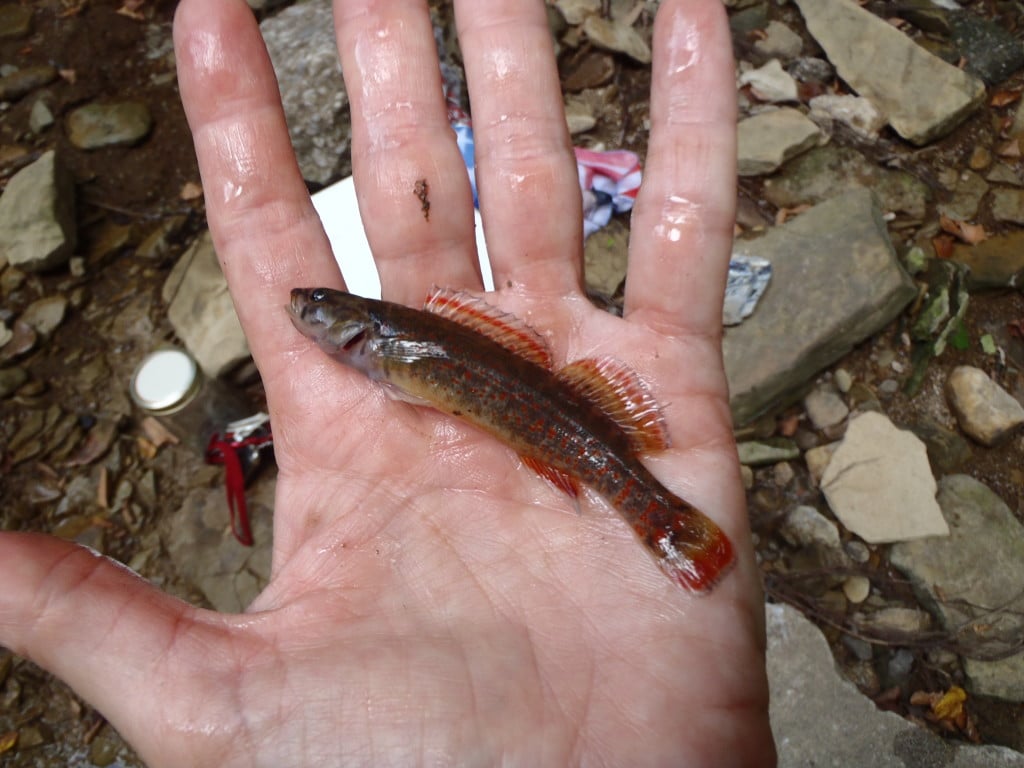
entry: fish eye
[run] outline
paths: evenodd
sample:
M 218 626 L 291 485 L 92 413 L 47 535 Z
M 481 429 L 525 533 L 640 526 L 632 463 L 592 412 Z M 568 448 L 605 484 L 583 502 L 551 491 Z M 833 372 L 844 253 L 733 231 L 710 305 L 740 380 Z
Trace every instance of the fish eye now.
M 316 302 L 320 302 L 324 301 L 327 297 L 327 293 L 326 289 L 322 288 L 317 288 L 310 293 L 310 297 L 311 301 Z

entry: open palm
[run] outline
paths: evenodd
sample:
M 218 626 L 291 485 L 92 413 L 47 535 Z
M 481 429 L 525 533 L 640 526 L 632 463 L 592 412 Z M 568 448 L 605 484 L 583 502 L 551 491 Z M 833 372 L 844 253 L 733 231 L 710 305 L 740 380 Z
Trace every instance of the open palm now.
M 389 400 L 378 386 L 332 361 L 293 329 L 284 308 L 291 287 L 341 286 L 341 279 L 292 157 L 270 65 L 243 0 L 182 0 L 175 28 L 181 90 L 199 154 L 211 230 L 268 394 L 279 466 L 271 583 L 243 616 L 192 609 L 86 550 L 39 536 L 0 535 L 0 642 L 52 669 L 101 710 L 152 765 L 768 765 L 775 761 L 767 717 L 761 598 L 746 525 L 720 353 L 721 296 L 732 233 L 734 139 L 730 45 L 720 0 L 663 0 L 655 30 L 650 143 L 645 180 L 633 219 L 625 320 L 597 311 L 582 297 L 579 191 L 563 117 L 543 4 L 537 2 L 455 3 L 474 112 L 481 200 L 497 291 L 487 300 L 527 320 L 549 339 L 557 361 L 607 354 L 633 365 L 663 405 L 674 448 L 646 462 L 666 485 L 716 519 L 737 546 L 739 563 L 708 596 L 687 593 L 666 579 L 615 512 L 597 497 L 585 495 L 580 512 L 497 441 L 434 411 Z M 426 3 L 336 0 L 335 18 L 353 116 L 353 161 L 361 207 L 386 298 L 418 305 L 432 284 L 479 290 L 468 185 L 445 115 Z M 412 190 L 417 179 L 428 178 L 432 207 L 427 221 Z

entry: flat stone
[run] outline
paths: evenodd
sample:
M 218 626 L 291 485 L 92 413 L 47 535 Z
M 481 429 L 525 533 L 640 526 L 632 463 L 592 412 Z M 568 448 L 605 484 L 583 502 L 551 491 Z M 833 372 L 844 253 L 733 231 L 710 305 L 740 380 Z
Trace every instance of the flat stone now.
M 37 89 L 54 81 L 59 76 L 56 68 L 50 65 L 38 65 L 23 67 L 10 74 L 0 78 L 0 101 L 14 101 Z
M 1015 647 L 1024 629 L 1024 596 L 1020 593 L 1024 578 L 1024 528 L 1006 504 L 985 485 L 966 475 L 950 475 L 939 481 L 938 501 L 951 532 L 947 538 L 905 542 L 892 546 L 889 562 L 909 577 L 916 595 L 947 630 L 955 630 L 963 651 L 970 689 L 976 693 L 1019 702 L 1024 700 L 1024 658 L 1020 653 L 995 662 L 974 657 Z
M 1002 25 L 973 13 L 951 14 L 952 39 L 966 61 L 965 69 L 991 85 L 999 84 L 1024 67 L 1024 46 L 1018 38 Z
M 770 20 L 764 29 L 764 37 L 754 42 L 754 49 L 763 56 L 774 57 L 787 61 L 800 55 L 803 45 L 803 39 L 787 25 L 775 20 Z
M 770 696 L 769 713 L 778 753 L 778 768 L 807 768 L 811 766 L 870 766 L 874 768 L 921 768 L 935 766 L 947 768 L 1024 768 L 1024 756 L 1008 748 L 989 745 L 971 746 L 946 740 L 893 713 L 881 710 L 838 672 L 827 641 L 820 630 L 794 608 L 783 604 L 770 604 L 766 606 L 767 632 L 767 670 Z
M 984 101 L 985 89 L 981 81 L 934 56 L 886 21 L 849 0 L 795 0 L 803 15 L 810 33 L 824 50 L 841 78 L 860 95 L 869 98 L 888 118 L 889 124 L 903 137 L 917 145 L 923 145 L 945 134 L 961 122 Z
M 949 529 L 935 500 L 936 483 L 932 475 L 925 446 L 913 433 L 896 428 L 885 415 L 867 411 L 851 419 L 843 439 L 833 456 L 822 478 L 821 487 L 834 514 L 846 528 L 870 543 L 884 543 L 926 537 L 948 535 Z
M 869 160 L 856 149 L 830 144 L 814 148 L 788 163 L 778 175 L 765 181 L 764 192 L 766 198 L 776 206 L 788 208 L 808 204 L 815 204 L 857 188 L 870 189 L 879 199 L 883 210 L 887 212 L 904 212 L 915 218 L 924 219 L 932 193 L 928 185 L 905 171 L 886 169 Z
M 747 176 L 771 173 L 791 158 L 816 146 L 822 137 L 820 128 L 798 110 L 790 108 L 782 108 L 764 112 L 740 121 L 737 127 L 738 135 L 738 171 L 740 176 Z
M 68 306 L 68 301 L 65 296 L 57 294 L 53 296 L 44 297 L 33 302 L 27 307 L 20 317 L 21 321 L 33 328 L 41 337 L 46 338 L 63 322 Z
M 771 437 L 760 440 L 746 441 L 739 443 L 737 447 L 741 464 L 749 466 L 757 466 L 795 459 L 799 456 L 799 448 L 791 439 L 780 437 Z
M 953 181 L 948 187 L 953 194 L 951 199 L 939 203 L 936 207 L 938 212 L 956 220 L 971 220 L 976 216 L 982 199 L 989 189 L 988 183 L 978 174 L 968 169 L 953 173 Z
M 829 387 L 816 387 L 804 398 L 804 407 L 810 420 L 816 429 L 824 429 L 840 423 L 848 416 L 849 409 L 841 397 Z
M 589 40 L 599 47 L 610 51 L 622 53 L 642 64 L 649 64 L 651 60 L 651 51 L 648 43 L 634 28 L 613 20 L 606 20 L 597 15 L 589 15 L 583 20 L 582 29 Z
M 29 127 L 33 133 L 40 134 L 51 127 L 55 121 L 52 111 L 42 99 L 37 99 L 32 106 L 29 117 Z
M 744 72 L 739 79 L 740 85 L 749 85 L 757 98 L 762 101 L 775 102 L 796 101 L 798 97 L 796 82 L 792 76 L 783 69 L 778 59 L 772 59 L 762 67 Z
M 959 366 L 950 373 L 946 383 L 946 392 L 952 409 L 961 427 L 966 434 L 984 446 L 993 447 L 1010 438 L 1024 423 L 1024 407 L 1011 395 L 990 378 L 983 370 L 969 366 Z
M 855 189 L 818 205 L 757 239 L 737 241 L 733 251 L 766 258 L 772 263 L 773 277 L 755 312 L 740 325 L 725 328 L 723 350 L 735 422 L 742 425 L 772 405 L 793 400 L 805 383 L 892 320 L 918 293 L 913 283 L 899 264 L 873 194 L 864 189 Z
M 145 104 L 135 101 L 126 101 L 107 104 L 93 103 L 76 109 L 69 114 L 66 121 L 66 129 L 70 142 L 80 149 L 90 150 L 114 146 L 130 146 L 138 143 L 148 135 L 152 127 L 152 117 L 149 109 Z
M 0 200 L 0 251 L 9 263 L 29 272 L 49 270 L 65 264 L 75 249 L 77 238 L 75 215 L 75 194 L 73 178 L 52 150 L 43 154 L 38 160 L 22 169 L 10 179 Z
M 343 80 L 335 41 L 331 2 L 319 1 L 295 4 L 261 21 L 260 28 L 277 76 L 290 136 L 303 177 L 308 181 L 323 185 L 336 180 L 349 173 L 348 149 L 351 141 L 351 122 L 348 99 Z
M 213 378 L 222 375 L 250 356 L 248 345 L 235 311 L 209 232 L 204 232 L 181 257 L 168 276 L 162 291 L 163 300 L 168 304 L 168 317 L 175 331 L 206 374 Z
M 1024 224 L 1024 189 L 1009 189 L 1000 188 L 992 190 L 991 208 L 993 216 L 999 220 L 1020 224 Z
M 880 131 L 886 124 L 886 118 L 869 99 L 848 94 L 824 94 L 811 99 L 809 103 L 812 118 L 824 117 L 841 123 L 866 140 L 873 141 L 877 139 Z
M 1003 235 L 992 236 L 975 245 L 957 244 L 954 248 L 951 259 L 967 266 L 970 270 L 967 279 L 967 285 L 972 290 L 997 287 L 1017 287 L 1024 286 L 1024 230 L 1018 229 Z

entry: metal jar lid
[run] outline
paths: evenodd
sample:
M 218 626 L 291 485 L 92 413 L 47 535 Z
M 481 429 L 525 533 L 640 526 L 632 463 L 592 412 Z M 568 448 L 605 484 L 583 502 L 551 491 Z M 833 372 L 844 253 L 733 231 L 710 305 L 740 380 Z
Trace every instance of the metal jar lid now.
M 140 363 L 133 374 L 130 386 L 130 392 L 133 399 L 142 409 L 154 413 L 169 413 L 179 409 L 188 403 L 194 396 L 199 387 L 200 378 L 196 364 L 192 357 L 183 351 L 175 349 L 162 349 L 151 353 Z

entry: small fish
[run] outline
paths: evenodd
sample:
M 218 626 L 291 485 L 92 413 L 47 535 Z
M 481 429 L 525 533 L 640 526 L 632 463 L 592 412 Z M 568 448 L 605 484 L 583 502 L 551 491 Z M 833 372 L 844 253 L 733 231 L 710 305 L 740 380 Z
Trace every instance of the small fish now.
M 422 311 L 325 288 L 292 290 L 289 311 L 293 324 L 330 356 L 395 389 L 401 398 L 456 416 L 493 435 L 513 449 L 527 465 L 561 489 L 576 497 L 581 482 L 594 489 L 615 507 L 667 575 L 682 587 L 697 591 L 710 589 L 734 559 L 732 544 L 714 522 L 660 484 L 639 460 L 638 454 L 668 447 L 667 429 L 655 402 L 636 374 L 610 358 L 577 360 L 554 373 L 550 353 L 541 338 L 528 325 L 468 294 L 441 289 L 430 294 Z

